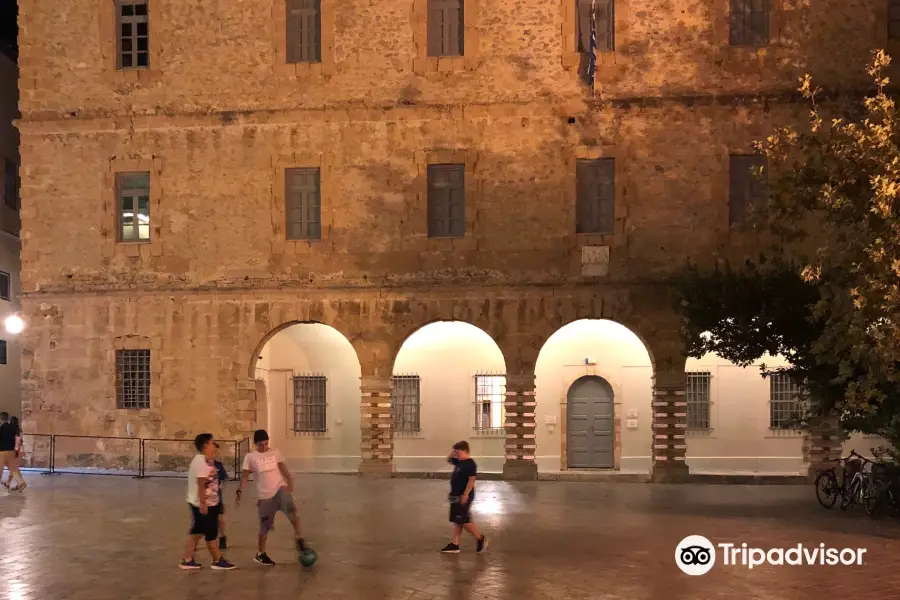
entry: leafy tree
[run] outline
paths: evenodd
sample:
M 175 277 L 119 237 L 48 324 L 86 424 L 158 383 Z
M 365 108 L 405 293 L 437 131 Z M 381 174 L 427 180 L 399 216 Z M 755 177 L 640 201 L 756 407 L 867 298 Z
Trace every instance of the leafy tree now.
M 900 175 L 900 123 L 884 72 L 891 59 L 879 50 L 868 68 L 876 89 L 864 102 L 857 117 L 837 114 L 840 104 L 833 105 L 828 116 L 818 101 L 821 92 L 813 87 L 809 76 L 803 78 L 800 91 L 810 104 L 810 119 L 806 127 L 782 126 L 755 146 L 767 159 L 767 175 L 769 194 L 765 205 L 752 211 L 751 224 L 779 242 L 763 254 L 757 263 L 748 263 L 736 269 L 726 265 L 709 272 L 690 266 L 678 285 L 679 305 L 684 318 L 683 336 L 692 357 L 711 351 L 744 366 L 766 355 L 784 354 L 792 376 L 804 380 L 812 396 L 811 417 L 839 415 L 845 428 L 883 435 L 900 448 Z

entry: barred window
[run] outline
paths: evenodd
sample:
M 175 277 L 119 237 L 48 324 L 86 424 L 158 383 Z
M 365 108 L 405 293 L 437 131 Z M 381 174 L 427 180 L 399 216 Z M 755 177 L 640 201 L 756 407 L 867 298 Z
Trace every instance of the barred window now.
M 766 46 L 769 42 L 769 20 L 770 4 L 769 0 L 731 0 L 730 7 L 730 19 L 729 40 L 731 46 L 744 46 L 759 47 Z
M 7 359 L 8 361 L 7 352 L 7 342 L 4 340 L 0 340 L 0 365 L 7 365 Z
M 326 413 L 327 404 L 326 399 L 326 377 L 321 375 L 300 375 L 293 378 L 294 393 L 293 416 L 293 432 L 323 433 L 327 430 Z
M 118 69 L 146 68 L 149 66 L 149 55 L 148 4 L 147 0 L 119 0 L 116 7 L 117 15 L 116 23 L 117 28 Z
M 120 242 L 150 242 L 150 175 L 146 172 L 132 172 L 130 173 L 117 173 L 116 182 L 118 201 L 118 238 Z
M 687 427 L 689 431 L 706 431 L 710 429 L 710 395 L 711 373 L 707 371 L 686 372 L 686 383 Z
M 796 429 L 800 427 L 803 414 L 803 401 L 804 393 L 802 388 L 796 384 L 788 374 L 783 373 L 770 374 L 770 429 Z
M 475 411 L 475 430 L 483 432 L 495 431 L 504 429 L 504 408 L 506 393 L 506 375 L 475 375 L 476 394 Z
M 395 432 L 401 432 L 412 433 L 420 431 L 420 377 L 416 375 L 398 375 L 392 377 L 392 412 L 393 428 Z
M 0 300 L 10 301 L 11 296 L 10 275 L 6 272 L 0 270 Z
M 321 0 L 287 0 L 286 30 L 287 38 L 287 63 L 318 63 L 321 59 Z
M 122 409 L 150 409 L 150 367 L 151 351 L 147 349 L 116 350 L 116 386 L 117 408 Z

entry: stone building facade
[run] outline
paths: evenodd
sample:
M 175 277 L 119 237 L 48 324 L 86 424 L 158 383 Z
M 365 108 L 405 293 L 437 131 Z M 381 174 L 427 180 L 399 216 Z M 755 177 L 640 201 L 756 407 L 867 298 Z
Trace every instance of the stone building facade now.
M 336 328 L 352 343 L 361 364 L 361 472 L 384 473 L 392 470 L 391 378 L 393 360 L 407 335 L 436 320 L 463 320 L 488 332 L 503 352 L 507 368 L 506 475 L 534 478 L 534 367 L 541 345 L 558 327 L 582 318 L 610 318 L 631 328 L 646 344 L 655 372 L 652 449 L 654 480 L 684 478 L 684 359 L 666 279 L 688 259 L 704 263 L 752 252 L 758 240 L 729 223 L 729 155 L 743 154 L 774 125 L 804 117 L 805 109 L 792 94 L 799 76 L 810 71 L 821 86 L 850 92 L 867 84 L 863 65 L 872 49 L 888 43 L 887 2 L 862 0 L 769 1 L 754 45 L 735 45 L 730 0 L 616 0 L 597 59 L 593 87 L 586 85 L 576 0 L 464 0 L 462 56 L 433 56 L 428 21 L 436 7 L 427 0 L 321 0 L 318 16 L 319 43 L 311 60 L 289 63 L 292 22 L 284 0 L 151 0 L 124 4 L 146 6 L 144 50 L 129 52 L 130 68 L 123 68 L 122 3 L 111 0 L 20 0 L 23 309 L 28 321 L 23 350 L 23 411 L 31 431 L 182 438 L 206 429 L 228 438 L 244 437 L 257 423 L 256 357 L 268 337 L 292 322 L 320 322 Z M 579 159 L 614 158 L 614 226 L 603 234 L 578 233 L 576 174 Z M 464 165 L 464 236 L 429 237 L 428 165 Z M 285 173 L 294 169 L 318 169 L 321 240 L 288 240 Z M 149 408 L 117 408 L 117 358 L 123 350 L 149 350 Z M 144 239 L 121 243 L 121 174 L 147 173 L 149 218 Z

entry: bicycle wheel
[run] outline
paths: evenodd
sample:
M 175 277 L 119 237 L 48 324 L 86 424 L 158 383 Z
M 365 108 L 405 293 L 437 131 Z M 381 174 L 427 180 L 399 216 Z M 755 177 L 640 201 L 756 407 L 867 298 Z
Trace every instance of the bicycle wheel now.
M 870 517 L 875 517 L 876 513 L 881 506 L 886 496 L 887 487 L 884 481 L 874 481 L 866 499 L 865 508 Z
M 816 495 L 819 502 L 824 508 L 829 509 L 833 508 L 839 496 L 839 489 L 837 483 L 836 477 L 833 471 L 824 471 L 818 475 L 815 482 L 816 486 Z
M 847 489 L 842 490 L 841 510 L 847 510 L 854 502 L 858 493 L 859 483 L 859 477 L 854 476 Z

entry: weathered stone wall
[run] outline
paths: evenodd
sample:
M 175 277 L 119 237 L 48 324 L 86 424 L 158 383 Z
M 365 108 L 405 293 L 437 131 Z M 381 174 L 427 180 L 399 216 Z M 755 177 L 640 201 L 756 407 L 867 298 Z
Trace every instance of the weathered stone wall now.
M 577 318 L 612 318 L 639 333 L 653 356 L 657 382 L 654 456 L 675 475 L 684 471 L 683 367 L 676 320 L 664 282 L 688 257 L 702 262 L 751 252 L 758 240 L 728 228 L 728 153 L 745 152 L 774 125 L 803 118 L 806 110 L 786 95 L 807 70 L 824 86 L 848 91 L 866 82 L 862 65 L 871 49 L 885 41 L 882 5 L 862 0 L 774 1 L 771 46 L 757 51 L 727 47 L 727 0 L 618 0 L 616 53 L 600 56 L 595 95 L 580 82 L 569 0 L 466 0 L 466 58 L 433 60 L 424 56 L 422 0 L 324 0 L 323 64 L 309 67 L 284 64 L 282 0 L 151 0 L 151 69 L 139 73 L 114 70 L 113 1 L 20 2 L 23 189 L 23 283 L 29 326 L 23 341 L 24 412 L 33 431 L 122 435 L 129 422 L 139 437 L 187 437 L 201 429 L 236 438 L 253 427 L 257 408 L 252 359 L 268 333 L 291 321 L 318 321 L 334 326 L 354 344 L 363 370 L 363 458 L 371 471 L 389 469 L 392 440 L 384 403 L 393 358 L 406 336 L 429 321 L 463 319 L 483 328 L 499 343 L 515 385 L 508 391 L 508 475 L 533 476 L 533 367 L 542 343 L 558 327 Z M 617 197 L 614 235 L 575 236 L 575 159 L 615 156 Z M 467 171 L 467 231 L 464 240 L 426 238 L 425 170 L 434 161 L 465 163 Z M 312 165 L 322 168 L 323 241 L 314 243 L 284 241 L 283 169 Z M 151 244 L 116 244 L 113 174 L 128 170 L 151 171 Z M 135 412 L 114 409 L 114 352 L 118 346 L 152 349 L 151 410 Z M 608 275 L 584 277 L 581 263 L 583 246 L 610 247 Z

